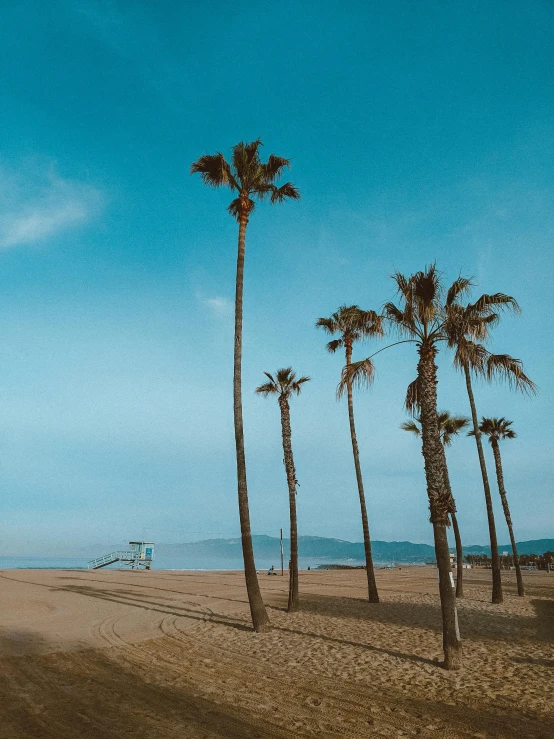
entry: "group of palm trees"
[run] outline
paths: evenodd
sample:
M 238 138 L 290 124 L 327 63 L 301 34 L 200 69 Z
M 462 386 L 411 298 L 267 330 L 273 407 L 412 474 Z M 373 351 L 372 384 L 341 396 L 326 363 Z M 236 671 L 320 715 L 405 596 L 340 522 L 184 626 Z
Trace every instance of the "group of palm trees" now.
M 436 266 L 432 265 L 408 277 L 398 273 L 393 276 L 397 288 L 398 304 L 387 302 L 381 313 L 362 310 L 356 306 L 343 306 L 329 318 L 320 318 L 316 325 L 336 337 L 326 345 L 331 353 L 344 348 L 346 361 L 337 391 L 338 396 L 347 395 L 351 437 L 363 528 L 369 602 L 379 602 L 371 551 L 371 544 L 354 418 L 353 389 L 371 383 L 374 375 L 373 357 L 383 348 L 364 360 L 352 362 L 353 344 L 360 340 L 396 333 L 399 339 L 389 346 L 412 343 L 417 349 L 416 377 L 407 389 L 405 406 L 418 422 L 405 427 L 421 436 L 431 522 L 433 527 L 443 625 L 444 668 L 455 669 L 461 667 L 462 651 L 446 528 L 452 523 L 457 535 L 457 557 L 461 564 L 461 546 L 456 518 L 456 507 L 450 486 L 445 451 L 453 435 L 461 430 L 459 418 L 437 413 L 437 367 L 434 361 L 442 345 L 452 350 L 454 366 L 463 372 L 471 408 L 472 432 L 476 441 L 485 495 L 492 554 L 493 604 L 503 601 L 499 557 L 491 495 L 481 438 L 482 433 L 489 435 L 495 457 L 501 496 L 515 548 L 503 482 L 498 440 L 510 437 L 509 421 L 486 419 L 479 425 L 472 386 L 472 377 L 502 378 L 518 390 L 533 393 L 536 387 L 524 373 L 521 361 L 504 354 L 492 354 L 484 345 L 503 310 L 520 311 L 515 299 L 501 293 L 482 295 L 475 303 L 463 302 L 472 287 L 471 280 L 460 276 L 446 291 Z M 271 626 L 259 587 L 253 553 L 248 501 L 241 392 L 243 286 L 246 232 L 249 219 L 257 201 L 269 200 L 273 204 L 300 197 L 293 183 L 275 184 L 291 163 L 286 159 L 272 155 L 263 163 L 260 156 L 260 139 L 250 143 L 242 142 L 233 147 L 230 163 L 221 153 L 203 156 L 191 165 L 191 173 L 199 173 L 204 183 L 212 187 L 228 186 L 236 196 L 227 209 L 239 224 L 236 279 L 233 390 L 239 512 L 246 584 L 253 626 L 256 632 L 267 631 Z M 296 509 L 296 477 L 291 441 L 289 400 L 310 377 L 298 378 L 289 366 L 273 375 L 266 372 L 268 381 L 256 389 L 259 394 L 277 396 L 281 414 L 284 461 L 289 492 L 291 527 L 291 560 L 288 609 L 292 611 L 299 609 Z M 462 582 L 458 579 L 458 596 L 462 595 Z

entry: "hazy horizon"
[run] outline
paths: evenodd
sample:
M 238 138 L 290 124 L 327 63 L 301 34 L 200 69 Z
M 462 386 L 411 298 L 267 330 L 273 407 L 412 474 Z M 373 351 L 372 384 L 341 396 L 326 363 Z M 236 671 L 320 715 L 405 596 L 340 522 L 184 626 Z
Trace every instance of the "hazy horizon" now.
M 57 546 L 53 544 L 47 545 L 39 543 L 25 546 L 21 544 L 16 548 L 8 550 L 0 544 L 0 557 L 7 558 L 11 557 L 22 558 L 29 557 L 34 558 L 42 556 L 47 558 L 64 557 L 91 558 L 108 553 L 119 548 L 124 548 L 128 543 L 128 539 L 115 541 L 90 541 L 78 546 Z M 176 547 L 188 544 L 201 543 L 208 541 L 240 540 L 240 536 L 235 537 L 214 537 L 206 539 L 192 539 L 188 541 L 169 541 L 159 540 L 154 542 L 156 546 L 169 547 Z M 385 540 L 373 539 L 373 543 L 400 544 L 407 543 L 417 545 L 425 545 L 433 547 L 433 542 L 425 541 L 415 541 L 408 539 L 399 539 Z M 298 538 L 320 538 L 339 541 L 344 541 L 349 543 L 363 545 L 362 538 L 354 540 L 342 539 L 338 537 L 322 537 L 311 534 L 303 534 Z M 464 549 L 477 546 L 490 547 L 490 541 L 474 541 L 470 542 L 463 542 Z M 499 538 L 499 547 L 509 551 L 512 549 L 510 543 Z M 517 544 L 525 541 L 548 540 L 554 540 L 554 535 L 526 540 L 518 540 Z M 452 531 L 448 531 L 450 549 L 454 552 L 455 544 Z M 257 536 L 268 536 L 278 541 L 280 536 L 262 535 L 253 534 L 254 541 Z M 284 543 L 289 540 L 284 531 L 283 536 Z

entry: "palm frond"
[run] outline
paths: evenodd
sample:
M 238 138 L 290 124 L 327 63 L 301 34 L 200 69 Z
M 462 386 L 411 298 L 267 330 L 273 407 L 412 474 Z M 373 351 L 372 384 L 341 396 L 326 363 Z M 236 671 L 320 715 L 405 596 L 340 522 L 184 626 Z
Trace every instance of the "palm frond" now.
M 270 154 L 266 163 L 262 165 L 264 180 L 267 183 L 273 183 L 282 173 L 285 168 L 290 168 L 290 162 L 288 159 Z
M 353 323 L 356 327 L 362 337 L 366 338 L 370 338 L 384 335 L 383 322 L 383 317 L 372 310 L 362 310 L 356 307 L 357 311 L 353 316 Z
M 486 364 L 486 376 L 489 381 L 496 377 L 507 381 L 509 385 L 515 389 L 530 395 L 536 394 L 538 389 L 535 383 L 527 377 L 523 369 L 523 362 L 506 354 L 489 354 Z
M 415 303 L 415 312 L 421 324 L 428 327 L 436 320 L 439 308 L 438 301 L 440 297 L 440 277 L 435 264 L 431 264 L 425 271 L 420 271 L 413 275 L 411 279 L 413 286 L 413 296 Z
M 339 348 L 343 347 L 344 344 L 343 339 L 337 339 L 331 341 L 326 344 L 326 348 L 329 353 L 335 353 Z
M 505 309 L 511 310 L 517 314 L 521 313 L 520 307 L 515 298 L 501 293 L 491 294 L 483 294 L 476 302 L 467 306 L 467 311 L 478 315 L 487 314 L 492 310 L 492 306 L 500 310 Z
M 233 189 L 238 189 L 238 186 L 231 172 L 230 167 L 222 154 L 218 152 L 214 155 L 204 155 L 191 165 L 190 170 L 190 174 L 199 173 L 203 182 L 208 186 L 216 188 L 221 186 L 228 185 Z
M 467 365 L 476 375 L 482 375 L 486 374 L 486 366 L 487 360 L 490 354 L 486 348 L 481 344 L 469 340 L 462 337 L 457 344 L 453 362 L 456 368 L 462 369 Z
M 235 198 L 230 204 L 227 209 L 230 214 L 239 222 L 241 216 L 243 205 L 243 200 L 240 198 Z M 246 211 L 248 215 L 254 210 L 255 206 L 255 202 L 250 198 L 245 198 L 246 206 Z
M 347 390 L 349 386 L 353 388 L 363 388 L 368 387 L 373 383 L 375 371 L 374 365 L 370 358 L 366 359 L 347 365 L 343 368 L 341 380 L 337 388 L 337 399 L 340 399 Z
M 398 293 L 402 295 L 406 301 L 411 300 L 412 292 L 412 288 L 411 279 L 406 277 L 399 272 L 395 272 L 392 276 L 393 280 L 396 282 L 397 286 Z
M 447 307 L 452 306 L 459 297 L 469 292 L 473 284 L 472 280 L 464 277 L 460 276 L 451 286 L 447 292 L 446 303 Z
M 230 214 L 238 221 L 240 217 L 241 207 L 241 202 L 240 198 L 235 198 L 229 205 L 227 209 Z
M 421 410 L 421 403 L 419 385 L 419 380 L 417 378 L 409 384 L 407 390 L 404 404 L 407 411 L 413 416 Z
M 425 271 L 419 271 L 412 277 L 414 296 L 425 305 L 431 305 L 439 293 L 440 277 L 435 264 L 431 264 Z
M 335 333 L 339 330 L 336 319 L 335 318 L 336 314 L 333 314 L 331 317 L 327 318 L 322 317 L 317 320 L 315 326 L 321 328 L 323 328 L 325 332 L 331 335 Z
M 406 421 L 401 424 L 400 427 L 403 430 L 411 432 L 415 435 L 419 437 L 421 433 L 420 427 L 413 421 Z
M 404 312 L 391 302 L 387 302 L 384 306 L 383 310 L 386 318 L 390 321 L 398 325 L 403 326 L 405 323 L 406 318 Z
M 260 164 L 258 149 L 263 143 L 258 139 L 250 143 L 240 142 L 233 147 L 233 165 L 237 174 L 237 178 L 240 182 L 242 189 L 248 189 L 255 178 Z
M 490 337 L 490 329 L 497 325 L 501 317 L 495 312 L 490 312 L 489 314 L 476 317 L 466 314 L 464 317 L 464 321 L 461 326 L 467 337 L 476 341 L 487 341 Z
M 247 159 L 248 163 L 251 163 L 255 161 L 259 161 L 259 147 L 264 145 L 263 144 L 262 140 L 259 138 L 252 142 L 243 144 Z
M 302 389 L 302 385 L 307 382 L 311 380 L 311 377 L 307 376 L 302 376 L 292 384 L 292 391 L 296 393 L 296 395 L 299 395 Z
M 274 382 L 269 382 L 263 384 L 256 388 L 255 393 L 261 394 L 265 397 L 273 394 L 277 394 L 279 392 L 277 386 Z
M 287 384 L 294 381 L 295 377 L 295 373 L 293 372 L 292 367 L 282 368 L 277 370 L 276 377 L 277 383 L 281 384 L 279 385 Z
M 296 200 L 300 198 L 300 192 L 291 182 L 287 182 L 280 187 L 273 186 L 271 193 L 271 204 L 280 203 L 287 199 L 291 199 Z

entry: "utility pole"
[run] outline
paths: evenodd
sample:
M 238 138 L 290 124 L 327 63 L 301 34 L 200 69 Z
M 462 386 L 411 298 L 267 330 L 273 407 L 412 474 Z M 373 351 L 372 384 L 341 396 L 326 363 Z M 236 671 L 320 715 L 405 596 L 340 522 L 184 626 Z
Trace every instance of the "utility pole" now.
M 280 532 L 280 545 L 281 567 L 281 576 L 284 576 L 284 562 L 283 541 L 283 531 L 281 527 Z

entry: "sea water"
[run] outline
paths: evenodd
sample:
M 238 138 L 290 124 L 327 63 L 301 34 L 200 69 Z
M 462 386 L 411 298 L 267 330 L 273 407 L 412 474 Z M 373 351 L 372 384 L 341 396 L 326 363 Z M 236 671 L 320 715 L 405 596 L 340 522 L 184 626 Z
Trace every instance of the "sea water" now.
M 188 558 L 181 556 L 157 554 L 152 564 L 152 569 L 159 570 L 213 571 L 224 570 L 231 571 L 235 570 L 239 571 L 243 570 L 243 559 L 215 558 Z M 0 569 L 88 569 L 88 559 L 83 557 L 28 556 L 24 557 L 10 556 L 0 556 Z M 353 566 L 363 566 L 365 562 L 351 559 L 347 560 L 319 558 L 309 558 L 299 557 L 299 568 L 303 570 L 316 569 L 319 565 L 330 564 L 339 564 Z M 280 572 L 281 562 L 264 558 L 260 558 L 255 561 L 258 572 L 267 572 L 271 566 Z M 103 569 L 119 569 L 122 563 L 115 563 Z M 375 563 L 376 567 L 387 565 L 389 563 Z M 284 568 L 288 569 L 288 562 L 284 562 Z

